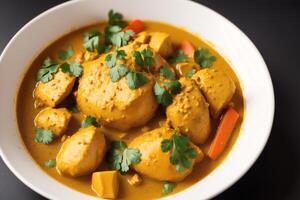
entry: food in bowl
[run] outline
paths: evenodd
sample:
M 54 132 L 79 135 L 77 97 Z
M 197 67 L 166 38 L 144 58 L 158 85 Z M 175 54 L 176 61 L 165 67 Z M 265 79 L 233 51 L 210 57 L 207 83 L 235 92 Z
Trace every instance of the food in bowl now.
M 227 61 L 209 44 L 199 37 L 180 28 L 160 22 L 145 20 L 137 20 L 125 21 L 120 13 L 109 11 L 108 21 L 74 31 L 51 44 L 34 60 L 25 75 L 18 93 L 17 104 L 17 117 L 19 129 L 25 144 L 33 158 L 44 171 L 60 182 L 80 192 L 105 198 L 139 199 L 141 193 L 145 199 L 157 198 L 181 191 L 198 182 L 215 169 L 225 158 L 237 138 L 240 131 L 244 112 L 244 101 L 240 82 Z

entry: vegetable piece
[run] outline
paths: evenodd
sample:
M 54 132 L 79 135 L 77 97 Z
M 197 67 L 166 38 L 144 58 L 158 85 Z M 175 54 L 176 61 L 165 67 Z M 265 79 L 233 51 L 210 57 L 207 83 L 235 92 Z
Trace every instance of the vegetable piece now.
M 44 166 L 48 168 L 54 168 L 56 165 L 56 160 L 55 159 L 51 159 L 49 160 L 48 160 L 44 162 Z
M 97 125 L 97 121 L 95 117 L 89 116 L 87 116 L 83 122 L 81 124 L 81 128 L 85 128 L 89 126 L 94 126 L 92 125 L 96 126 Z
M 35 131 L 36 135 L 35 136 L 35 141 L 39 143 L 45 144 L 49 144 L 53 141 L 55 136 L 52 132 L 53 131 L 43 129 L 41 128 L 37 128 Z
M 149 81 L 148 79 L 143 73 L 139 72 L 134 72 L 133 71 L 129 72 L 126 76 L 126 82 L 129 88 L 132 89 L 136 89 L 142 86 L 148 82 Z
M 195 159 L 197 156 L 197 152 L 191 147 L 190 146 L 190 142 L 188 138 L 188 137 L 180 135 L 178 132 L 179 131 L 175 131 L 170 139 L 164 139 L 161 143 L 161 149 L 164 153 L 165 152 L 171 151 L 170 161 L 174 166 L 175 164 L 177 172 L 182 172 L 186 169 L 190 168 L 192 163 L 192 159 Z
M 53 74 L 57 72 L 59 64 L 52 60 L 48 57 L 43 62 L 41 69 L 39 69 L 37 74 L 36 76 L 36 80 L 41 82 L 46 83 L 52 80 L 53 78 Z
M 164 66 L 165 67 L 160 68 L 160 75 L 166 78 L 171 80 L 175 78 L 175 75 L 173 71 L 172 71 L 168 68 Z
M 171 56 L 168 60 L 169 63 L 174 64 L 179 63 L 183 63 L 188 61 L 188 57 L 184 51 L 180 49 L 181 50 L 178 50 L 174 56 Z
M 208 157 L 212 159 L 213 160 L 217 159 L 224 150 L 227 144 L 235 126 L 237 121 L 239 117 L 239 113 L 235 110 L 232 108 L 228 108 L 228 109 L 221 120 L 217 130 L 216 135 L 212 143 L 208 152 Z
M 172 182 L 167 181 L 163 183 L 163 187 L 162 194 L 165 195 L 171 193 L 176 186 L 176 183 L 172 183 Z
M 73 48 L 71 46 L 69 47 L 68 47 L 66 51 L 64 50 L 60 51 L 58 55 L 60 57 L 58 58 L 64 61 L 68 60 L 69 58 L 73 56 L 74 52 Z
M 132 21 L 128 24 L 128 25 L 126 29 L 128 29 L 134 31 L 136 33 L 138 33 L 144 30 L 145 29 L 145 25 L 143 21 L 139 20 L 134 20 Z
M 108 161 L 111 169 L 119 171 L 122 175 L 129 171 L 131 165 L 133 165 L 138 164 L 141 160 L 141 154 L 139 150 L 137 149 L 131 148 L 127 148 L 127 144 L 125 142 L 121 141 L 113 141 L 111 147 L 111 149 L 108 154 Z
M 172 99 L 172 95 L 164 88 L 159 85 L 160 84 L 156 82 L 154 86 L 154 93 L 156 97 L 156 99 L 158 103 L 163 105 L 166 106 L 170 105 L 173 101 Z
M 203 68 L 210 68 L 216 60 L 216 57 L 211 54 L 208 49 L 204 48 L 198 48 L 194 53 L 194 61 L 198 64 Z
M 99 197 L 104 198 L 113 199 L 117 198 L 119 189 L 119 180 L 117 171 L 102 171 L 100 172 L 94 172 L 92 176 L 92 189 Z
M 195 49 L 193 45 L 188 41 L 184 41 L 180 43 L 179 48 L 180 49 L 187 55 L 190 57 L 193 57 Z

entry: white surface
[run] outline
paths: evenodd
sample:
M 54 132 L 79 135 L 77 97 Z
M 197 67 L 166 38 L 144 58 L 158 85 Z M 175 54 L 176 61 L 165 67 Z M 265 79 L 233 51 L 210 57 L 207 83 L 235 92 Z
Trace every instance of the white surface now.
M 53 179 L 42 171 L 34 162 L 24 146 L 16 126 L 15 105 L 15 95 L 24 71 L 38 53 L 51 42 L 67 33 L 72 29 L 85 26 L 106 18 L 109 9 L 113 9 L 122 13 L 128 18 L 153 19 L 183 27 L 192 32 L 198 33 L 204 38 L 212 42 L 223 55 L 230 60 L 236 73 L 241 80 L 246 101 L 246 112 L 242 131 L 235 145 L 227 158 L 216 170 L 201 181 L 186 190 L 166 198 L 167 199 L 204 199 L 211 198 L 226 189 L 239 179 L 253 164 L 261 152 L 267 141 L 272 125 L 274 110 L 274 97 L 272 83 L 266 66 L 259 52 L 247 37 L 236 27 L 222 16 L 203 6 L 186 0 L 153 0 L 149 1 L 135 0 L 76 0 L 62 4 L 43 13 L 31 21 L 20 30 L 9 43 L 3 52 L 0 59 L 0 152 L 3 159 L 8 166 L 20 180 L 37 192 L 50 199 L 70 199 L 74 200 L 93 199 L 98 199 L 78 192 L 67 187 Z M 178 15 L 184 9 L 184 15 Z

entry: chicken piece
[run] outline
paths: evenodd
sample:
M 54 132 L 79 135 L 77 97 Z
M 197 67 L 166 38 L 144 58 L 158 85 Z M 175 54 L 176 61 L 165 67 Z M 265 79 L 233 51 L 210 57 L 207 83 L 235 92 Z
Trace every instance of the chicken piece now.
M 173 47 L 171 38 L 170 34 L 162 32 L 154 32 L 149 34 L 151 35 L 151 36 L 149 44 L 151 48 L 152 48 L 157 52 L 164 58 L 166 58 L 170 56 L 173 52 Z
M 139 33 L 135 36 L 134 42 L 144 44 L 149 42 L 150 36 L 147 32 L 144 31 Z
M 71 116 L 70 112 L 65 108 L 61 108 L 57 109 L 48 107 L 39 112 L 37 116 L 35 117 L 34 121 L 35 127 L 44 129 L 49 130 L 51 130 L 53 134 L 55 134 L 57 137 L 62 135 L 66 130 L 68 126 Z
M 233 81 L 228 75 L 221 71 L 217 69 L 204 69 L 197 72 L 197 73 L 193 75 L 192 79 L 194 79 L 210 105 L 210 109 L 212 117 L 217 118 L 224 107 L 226 107 L 230 101 L 235 92 L 236 87 L 234 82 Z
M 40 82 L 37 85 L 34 91 L 35 105 L 37 107 L 44 107 L 42 106 L 54 107 L 64 100 L 70 93 L 74 85 L 76 79 L 75 77 L 63 72 L 60 69 L 54 76 L 52 80 L 46 83 Z
M 92 189 L 99 197 L 104 198 L 113 199 L 117 198 L 119 189 L 119 183 L 118 172 L 116 171 L 103 171 L 99 172 L 94 172 L 92 176 Z
M 133 90 L 128 87 L 125 77 L 121 78 L 118 82 L 112 82 L 109 75 L 110 69 L 104 65 L 105 56 L 101 56 L 98 60 L 84 64 L 84 72 L 79 82 L 77 100 L 78 107 L 84 114 L 96 117 L 99 122 L 105 126 L 125 131 L 133 127 L 137 127 L 146 124 L 154 115 L 158 105 L 152 90 L 154 83 L 153 79 L 151 75 L 146 75 L 150 81 L 138 88 Z
M 140 185 L 142 183 L 142 179 L 136 172 L 134 175 L 130 176 L 127 180 L 130 185 L 135 186 Z
M 87 51 L 83 51 L 78 53 L 77 54 L 75 57 L 75 61 L 81 64 L 85 62 L 91 61 L 97 59 L 99 57 L 98 54 L 99 53 Z
M 137 164 L 133 166 L 134 170 L 141 174 L 149 177 L 159 181 L 168 181 L 177 182 L 183 180 L 186 176 L 190 174 L 196 161 L 200 161 L 203 157 L 203 153 L 196 145 L 191 146 L 196 150 L 197 154 L 196 158 L 192 160 L 191 168 L 186 169 L 182 172 L 177 172 L 175 165 L 171 164 L 170 159 L 171 151 L 166 152 L 162 152 L 161 147 L 161 142 L 165 139 L 170 139 L 174 131 L 171 129 L 163 128 L 159 128 L 153 130 L 149 132 L 144 133 L 132 140 L 128 147 L 133 148 L 139 149 L 141 153 L 141 161 Z
M 205 142 L 209 135 L 210 131 L 210 121 L 208 105 L 205 100 L 201 93 L 196 84 L 193 80 L 183 77 L 179 81 L 182 86 L 181 92 L 173 98 L 173 103 L 167 107 L 166 111 L 166 115 L 168 120 L 173 128 L 178 128 L 182 134 L 186 135 L 190 138 L 193 143 L 197 144 L 201 144 Z
M 59 173 L 70 176 L 75 177 L 86 175 L 92 172 L 98 167 L 102 160 L 104 156 L 106 149 L 106 144 L 104 134 L 98 130 L 95 126 L 88 126 L 90 127 L 80 129 L 63 143 L 59 152 L 56 158 L 57 165 L 57 169 Z
M 176 75 L 179 77 L 186 76 L 188 76 L 188 74 L 192 69 L 195 72 L 199 70 L 200 70 L 200 69 L 199 65 L 197 65 L 194 63 L 177 63 L 175 66 Z

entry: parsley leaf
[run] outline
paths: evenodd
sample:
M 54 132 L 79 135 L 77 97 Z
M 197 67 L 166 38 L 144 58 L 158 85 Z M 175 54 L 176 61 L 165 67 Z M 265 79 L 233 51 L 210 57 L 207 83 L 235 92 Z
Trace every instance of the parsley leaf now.
M 191 78 L 196 72 L 196 70 L 195 69 L 191 69 L 187 72 L 186 72 L 185 76 L 189 78 Z
M 145 66 L 150 67 L 154 65 L 153 51 L 152 53 L 151 49 L 148 48 L 141 51 L 142 52 L 136 51 L 133 53 L 133 56 L 135 60 L 136 64 L 140 65 L 138 66 L 147 67 Z
M 183 50 L 178 50 L 175 55 L 176 56 L 171 56 L 168 60 L 169 63 L 173 64 L 186 62 L 188 61 L 188 57 L 184 52 Z
M 66 63 L 61 64 L 61 68 L 62 72 L 67 73 L 76 77 L 80 77 L 83 71 L 83 68 L 80 63 L 73 61 L 69 62 L 71 63 L 64 62 Z
M 164 88 L 159 85 L 160 84 L 156 82 L 154 86 L 154 93 L 156 97 L 156 99 L 158 103 L 163 105 L 166 106 L 170 105 L 173 101 L 172 99 L 172 95 Z
M 170 79 L 174 79 L 175 75 L 173 71 L 172 71 L 168 68 L 164 66 L 161 68 L 160 69 L 160 75 L 166 78 L 172 80 Z
M 169 90 L 170 88 L 171 93 L 174 94 L 178 94 L 181 90 L 181 85 L 179 81 L 177 80 L 173 81 L 172 81 L 164 83 L 164 87 L 165 85 Z
M 130 39 L 134 34 L 135 33 L 131 30 L 127 30 L 127 31 L 124 32 L 124 31 L 117 32 L 112 34 L 109 38 L 111 43 L 116 46 L 119 47 L 127 45 Z
M 128 69 L 126 65 L 122 64 L 118 64 L 120 65 L 117 65 L 110 70 L 110 77 L 112 81 L 113 82 L 117 82 L 120 78 L 124 76 L 128 73 Z
M 173 190 L 176 186 L 176 183 L 174 183 L 166 181 L 166 182 L 163 183 L 163 187 L 162 194 L 164 195 L 168 194 L 173 191 Z
M 123 20 L 123 15 L 121 13 L 115 12 L 112 10 L 110 10 L 108 14 L 108 24 L 111 26 L 115 26 L 115 25 L 120 27 L 122 28 L 126 26 L 127 24 L 128 23 Z
M 175 165 L 176 169 L 178 172 L 182 172 L 186 169 L 190 168 L 192 163 L 192 159 L 196 158 L 197 154 L 197 152 L 191 147 L 190 146 L 190 142 L 188 138 L 188 137 L 180 135 L 177 131 L 175 131 L 170 139 L 166 139 L 162 141 L 161 146 L 161 148 L 162 152 L 166 152 L 171 151 L 170 162 L 174 165 Z
M 44 162 L 44 166 L 48 168 L 54 168 L 56 165 L 56 160 L 52 159 L 51 159 L 49 160 L 48 160 Z
M 99 48 L 101 37 L 103 37 L 103 34 L 97 30 L 95 29 L 92 30 L 85 33 L 84 34 L 83 44 L 84 48 L 91 52 L 95 52 L 94 51 L 99 49 Z
M 141 160 L 141 154 L 139 150 L 138 149 L 128 148 L 126 143 L 122 141 L 113 141 L 111 147 L 110 151 L 108 152 L 108 156 L 107 158 L 111 169 L 116 170 L 117 170 L 122 174 L 124 174 L 129 171 L 131 165 L 133 165 L 138 164 Z
M 64 61 L 68 60 L 69 58 L 73 56 L 74 52 L 73 48 L 71 47 L 72 46 L 68 47 L 66 51 L 64 50 L 60 51 L 58 55 L 59 55 L 59 58 Z
M 202 67 L 204 68 L 208 68 L 212 66 L 214 61 L 216 61 L 216 57 L 211 54 L 208 49 L 204 48 L 199 48 L 195 50 L 194 55 L 194 61 Z
M 37 128 L 35 131 L 36 135 L 35 136 L 35 141 L 39 143 L 48 144 L 49 144 L 54 140 L 55 136 L 52 132 L 51 130 L 46 130 L 41 128 Z
M 143 73 L 139 72 L 134 72 L 133 71 L 129 72 L 126 76 L 126 82 L 127 84 L 130 89 L 136 89 L 145 84 L 149 81 L 148 79 Z
M 95 127 L 97 125 L 97 121 L 95 117 L 89 116 L 87 116 L 83 122 L 81 124 L 81 128 L 86 128 L 86 127 L 94 125 Z
M 48 57 L 43 62 L 41 69 L 39 69 L 36 76 L 36 80 L 41 82 L 46 83 L 52 80 L 53 78 L 53 74 L 57 72 L 59 64 L 52 60 Z

